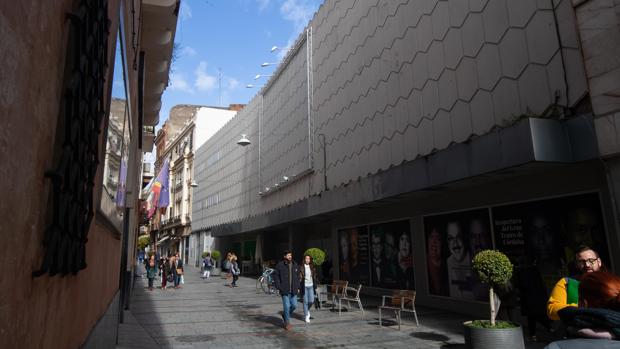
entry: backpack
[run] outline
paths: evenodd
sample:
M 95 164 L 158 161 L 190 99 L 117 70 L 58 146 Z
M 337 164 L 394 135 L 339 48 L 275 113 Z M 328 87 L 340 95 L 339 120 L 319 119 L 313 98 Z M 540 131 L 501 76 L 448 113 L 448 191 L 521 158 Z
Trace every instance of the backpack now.
M 240 273 L 240 271 L 237 263 L 231 263 L 231 273 L 234 275 L 239 275 Z

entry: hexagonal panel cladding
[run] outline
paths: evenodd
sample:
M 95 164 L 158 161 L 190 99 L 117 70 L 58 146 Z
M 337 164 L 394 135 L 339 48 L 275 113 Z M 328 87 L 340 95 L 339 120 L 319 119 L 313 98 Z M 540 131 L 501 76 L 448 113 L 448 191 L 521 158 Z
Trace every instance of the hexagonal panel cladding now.
M 458 98 L 457 86 L 456 81 L 456 75 L 454 71 L 447 69 L 445 69 L 438 81 L 439 95 L 440 107 L 446 110 L 449 110 Z
M 422 51 L 426 52 L 431 43 L 433 39 L 432 32 L 432 24 L 430 16 L 423 16 L 420 21 L 416 28 L 417 40 L 418 48 L 417 46 L 417 51 Z
M 470 11 L 477 12 L 479 12 L 483 10 L 486 5 L 488 1 L 489 0 L 469 0 L 469 5 Z
M 509 23 L 511 27 L 524 27 L 536 11 L 537 7 L 537 0 L 526 0 L 512 1 L 508 0 L 506 4 L 508 9 Z
M 483 19 L 485 34 L 485 39 L 487 42 L 498 43 L 508 28 L 508 13 L 505 0 L 493 0 L 488 3 L 483 12 Z
M 462 28 L 462 33 L 463 51 L 465 55 L 473 57 L 475 56 L 484 42 L 484 27 L 482 17 L 480 14 L 471 13 L 467 18 Z
M 494 125 L 494 120 L 493 101 L 490 93 L 479 89 L 478 91 L 471 101 L 470 106 L 472 118 L 472 129 L 474 134 L 478 135 L 482 135 L 489 131 Z
M 419 52 L 416 56 L 414 60 L 412 65 L 413 71 L 414 87 L 417 89 L 421 89 L 428 79 L 428 73 L 427 54 Z
M 550 95 L 545 68 L 537 65 L 529 65 L 519 79 L 518 83 L 521 100 L 521 109 L 524 111 L 530 111 L 537 115 L 541 114 L 553 101 L 552 96 Z
M 477 66 L 475 60 L 466 56 L 461 62 L 457 68 L 456 73 L 458 93 L 460 99 L 468 101 L 470 100 L 478 88 Z
M 558 49 L 559 47 L 553 15 L 553 13 L 548 11 L 539 11 L 534 16 L 526 28 L 526 33 L 529 55 L 531 61 L 542 64 L 546 64 Z
M 429 80 L 425 86 L 422 92 L 422 101 L 423 115 L 430 118 L 433 118 L 437 111 L 439 107 L 439 97 L 438 86 L 437 81 Z
M 511 120 L 514 120 L 517 116 L 522 114 L 519 95 L 519 90 L 517 81 L 506 78 L 503 78 L 498 84 L 492 93 L 494 107 L 495 123 L 499 125 L 504 125 Z
M 420 3 L 420 5 L 424 14 L 430 14 L 433 12 L 436 5 L 439 1 L 440 0 L 419 0 L 416 2 Z
M 528 63 L 529 58 L 527 52 L 527 43 L 524 30 L 515 28 L 511 28 L 505 36 L 499 46 L 503 75 L 513 78 L 517 78 Z
M 440 1 L 436 6 L 432 14 L 432 18 L 431 18 L 433 29 L 433 36 L 435 40 L 440 40 L 444 37 L 450 26 L 449 4 L 444 1 Z
M 442 71 L 445 67 L 444 60 L 444 54 L 443 47 L 442 43 L 438 41 L 434 41 L 429 49 L 428 54 L 428 66 L 429 78 L 436 80 L 438 79 Z
M 433 124 L 429 119 L 424 118 L 421 123 L 418 129 L 417 136 L 418 134 L 418 148 L 420 155 L 428 155 L 432 151 L 434 147 Z
M 461 30 L 457 28 L 451 28 L 448 32 L 443 42 L 444 52 L 444 59 L 446 67 L 453 69 L 455 69 L 459 62 L 463 56 L 463 42 L 461 34 Z
M 452 134 L 452 127 L 449 113 L 443 110 L 439 110 L 433 122 L 434 140 L 434 147 L 437 149 L 443 149 L 447 147 L 451 143 L 453 139 Z
M 500 60 L 499 50 L 497 46 L 493 44 L 485 44 L 477 57 L 479 87 L 490 91 L 502 74 Z
M 453 108 L 450 112 L 450 117 L 451 121 L 453 138 L 455 142 L 464 142 L 471 136 L 472 132 L 472 124 L 470 106 L 469 104 L 463 101 L 457 101 Z
M 450 25 L 452 27 L 461 27 L 466 17 L 469 12 L 469 5 L 467 1 L 461 0 L 449 0 Z

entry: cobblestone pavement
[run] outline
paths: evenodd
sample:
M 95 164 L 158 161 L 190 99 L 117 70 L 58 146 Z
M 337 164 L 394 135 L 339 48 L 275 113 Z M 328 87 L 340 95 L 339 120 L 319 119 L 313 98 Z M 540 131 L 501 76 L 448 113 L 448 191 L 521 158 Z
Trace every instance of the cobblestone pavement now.
M 293 330 L 285 331 L 282 327 L 281 313 L 282 307 L 280 297 L 256 292 L 255 279 L 240 277 L 238 288 L 226 287 L 226 280 L 218 276 L 202 281 L 197 269 L 189 267 L 185 276 L 185 283 L 181 289 L 155 290 L 151 292 L 145 289 L 147 279 L 137 278 L 130 311 L 125 311 L 125 323 L 120 326 L 118 348 L 262 348 L 464 348 L 461 324 L 465 317 L 446 312 L 424 308 L 417 309 L 421 327 L 416 327 L 412 318 L 404 320 L 400 332 L 393 322 L 382 328 L 378 326 L 378 314 L 375 308 L 368 308 L 363 320 L 360 311 L 343 312 L 339 318 L 338 313 L 327 309 L 310 311 L 314 320 L 309 324 L 303 322 L 303 305 L 299 302 L 292 322 Z M 532 348 L 542 348 L 541 344 Z

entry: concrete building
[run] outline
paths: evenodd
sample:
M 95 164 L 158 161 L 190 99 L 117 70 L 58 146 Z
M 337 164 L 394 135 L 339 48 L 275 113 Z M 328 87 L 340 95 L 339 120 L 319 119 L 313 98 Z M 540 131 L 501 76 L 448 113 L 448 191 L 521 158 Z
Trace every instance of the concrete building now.
M 169 117 L 162 127 L 158 132 L 155 142 L 157 150 L 157 158 L 155 164 L 155 173 L 159 173 L 159 169 L 165 159 L 169 160 L 169 174 L 170 204 L 165 213 L 158 218 L 152 220 L 150 231 L 152 239 L 157 244 L 156 249 L 161 256 L 169 253 L 180 252 L 182 260 L 188 261 L 189 252 L 192 215 L 191 200 L 193 188 L 191 185 L 194 171 L 194 155 L 195 149 L 203 144 L 235 115 L 242 107 L 241 105 L 232 105 L 228 108 L 210 107 L 190 105 L 177 105 L 171 109 Z
M 0 205 L 0 232 L 5 250 L 0 261 L 11 273 L 0 281 L 4 293 L 0 303 L 0 341 L 4 347 L 25 348 L 110 348 L 115 346 L 119 322 L 124 320 L 121 310 L 128 308 L 135 264 L 135 244 L 138 228 L 142 154 L 145 150 L 143 127 L 157 125 L 161 94 L 168 83 L 168 75 L 180 1 L 176 0 L 25 1 L 0 3 L 0 113 L 2 121 L 0 148 L 1 173 L 4 181 L 3 201 Z
M 472 275 L 471 258 L 479 249 L 496 248 L 506 252 L 519 268 L 536 264 L 547 287 L 570 270 L 574 250 L 579 243 L 595 246 L 610 269 L 620 268 L 618 227 L 619 149 L 617 120 L 620 114 L 618 49 L 620 45 L 616 5 L 606 1 L 486 1 L 374 1 L 352 2 L 329 0 L 323 4 L 271 78 L 243 110 L 197 150 L 195 179 L 202 190 L 194 195 L 192 228 L 204 250 L 232 250 L 255 263 L 280 259 L 284 248 L 292 248 L 297 259 L 308 246 L 326 249 L 333 268 L 323 268 L 324 278 L 337 277 L 364 284 L 366 292 L 380 294 L 395 288 L 416 289 L 420 304 L 470 313 L 486 313 L 485 290 Z M 253 144 L 241 148 L 234 143 L 244 133 Z

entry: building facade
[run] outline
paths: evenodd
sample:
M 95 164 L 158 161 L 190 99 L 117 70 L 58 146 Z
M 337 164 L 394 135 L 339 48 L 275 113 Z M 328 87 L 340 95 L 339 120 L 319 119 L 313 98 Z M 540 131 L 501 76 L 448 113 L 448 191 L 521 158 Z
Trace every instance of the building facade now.
M 17 3 L 5 2 L 0 3 L 0 70 L 0 112 L 2 119 L 0 158 L 6 188 L 0 214 L 4 218 L 0 230 L 7 252 L 0 257 L 2 264 L 12 272 L 10 278 L 2 278 L 3 297 L 0 301 L 0 340 L 5 347 L 40 348 L 115 347 L 119 321 L 124 321 L 122 310 L 128 307 L 132 284 L 139 213 L 137 195 L 141 182 L 144 127 L 157 125 L 161 94 L 168 83 L 168 73 L 180 1 L 137 0 L 61 1 L 26 1 Z
M 157 150 L 157 158 L 155 162 L 156 174 L 166 158 L 169 162 L 169 182 L 170 204 L 165 213 L 153 219 L 149 229 L 153 240 L 156 244 L 155 249 L 161 255 L 179 252 L 182 259 L 187 262 L 190 257 L 190 240 L 192 216 L 192 194 L 196 189 L 192 186 L 194 169 L 194 150 L 201 145 L 219 129 L 231 119 L 242 106 L 238 105 L 232 105 L 228 108 L 211 107 L 188 105 L 177 105 L 171 109 L 169 118 L 158 132 L 155 142 Z
M 365 292 L 381 294 L 387 289 L 416 289 L 420 304 L 470 313 L 485 313 L 485 290 L 472 275 L 471 258 L 479 250 L 492 247 L 506 252 L 518 268 L 536 265 L 547 287 L 556 279 L 569 273 L 574 250 L 580 243 L 594 246 L 611 269 L 619 267 L 618 252 L 618 132 L 614 124 L 620 110 L 618 64 L 608 47 L 620 48 L 617 18 L 604 1 L 385 1 L 351 2 L 328 0 L 322 5 L 270 79 L 242 111 L 196 151 L 196 157 L 207 165 L 195 171 L 196 182 L 206 190 L 194 196 L 192 229 L 207 249 L 231 250 L 256 264 L 281 258 L 281 252 L 289 247 L 299 259 L 307 247 L 327 249 L 329 259 L 322 271 L 324 278 L 340 278 L 365 285 Z M 253 144 L 241 148 L 234 143 L 244 133 Z

